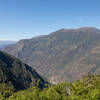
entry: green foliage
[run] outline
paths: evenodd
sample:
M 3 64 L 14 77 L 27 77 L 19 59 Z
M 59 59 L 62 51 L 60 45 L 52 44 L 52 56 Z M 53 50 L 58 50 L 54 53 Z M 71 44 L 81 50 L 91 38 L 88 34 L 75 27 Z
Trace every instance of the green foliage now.
M 34 87 L 30 89 L 18 92 L 11 96 L 8 100 L 66 100 L 67 98 L 67 94 L 68 96 L 66 89 L 66 85 L 64 84 L 60 84 L 56 86 L 51 86 L 48 88 L 46 88 L 43 90 L 38 89 L 40 88 Z
M 14 93 L 15 89 L 13 86 L 9 86 L 4 83 L 0 83 L 0 100 L 4 100 L 10 96 Z
M 100 98 L 100 76 L 99 78 L 95 75 L 96 76 L 89 74 L 88 75 L 83 77 L 82 79 L 75 82 L 69 84 L 69 85 L 71 92 L 71 96 L 72 100 L 99 100 Z
M 64 83 L 56 85 L 49 86 L 49 88 L 45 88 L 42 90 L 37 87 L 35 87 L 25 90 L 17 92 L 13 94 L 12 93 L 12 97 L 11 95 L 7 100 L 100 100 L 100 76 L 96 75 L 87 74 L 89 75 L 85 76 L 80 80 L 76 81 L 72 83 Z M 37 84 L 40 83 L 39 80 Z

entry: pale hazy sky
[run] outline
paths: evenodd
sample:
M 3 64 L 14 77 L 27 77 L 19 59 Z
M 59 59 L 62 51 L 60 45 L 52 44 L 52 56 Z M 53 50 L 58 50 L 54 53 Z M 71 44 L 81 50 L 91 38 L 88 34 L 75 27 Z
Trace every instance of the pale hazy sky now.
M 0 0 L 0 39 L 5 40 L 17 40 L 25 38 L 30 38 L 37 35 L 48 34 L 58 29 L 65 28 L 70 28 L 87 27 L 95 27 L 100 28 L 100 0 Z

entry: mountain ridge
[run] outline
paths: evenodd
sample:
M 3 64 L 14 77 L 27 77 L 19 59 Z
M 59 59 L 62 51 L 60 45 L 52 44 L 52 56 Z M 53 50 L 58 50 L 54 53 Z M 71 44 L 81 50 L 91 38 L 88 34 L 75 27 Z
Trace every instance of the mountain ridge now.
M 5 83 L 9 85 L 11 85 L 15 87 L 15 89 L 20 90 L 20 89 L 24 89 L 28 88 L 32 86 L 36 86 L 38 80 L 40 80 L 41 83 L 40 84 L 39 88 L 43 88 L 45 82 L 35 70 L 29 66 L 23 63 L 18 59 L 6 53 L 0 51 L 0 83 Z
M 0 40 L 0 49 L 5 48 L 3 47 L 8 46 L 16 43 L 16 41 L 12 41 L 4 40 Z
M 32 39 L 19 41 L 16 45 L 12 46 L 9 46 L 3 49 L 3 51 L 7 52 L 19 58 L 23 61 L 32 66 L 41 74 L 39 75 L 46 76 L 47 79 L 53 83 L 58 83 L 62 81 L 72 81 L 78 79 L 83 75 L 89 72 L 98 73 L 100 72 L 100 62 L 99 64 L 100 56 L 100 44 L 99 46 L 100 40 L 100 30 L 96 28 L 89 27 L 83 27 L 85 28 L 71 29 L 61 29 L 54 32 L 48 35 L 41 37 L 37 39 Z

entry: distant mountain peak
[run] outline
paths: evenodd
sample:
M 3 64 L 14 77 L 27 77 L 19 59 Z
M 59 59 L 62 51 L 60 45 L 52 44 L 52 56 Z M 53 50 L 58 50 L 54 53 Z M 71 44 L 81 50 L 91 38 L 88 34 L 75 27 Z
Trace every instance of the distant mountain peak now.
M 82 27 L 84 28 L 70 29 L 61 29 L 54 32 L 48 35 L 38 38 L 34 39 L 30 39 L 27 41 L 20 42 L 13 46 L 7 46 L 9 47 L 2 49 L 5 51 L 21 59 L 21 60 L 34 67 L 35 65 L 35 69 L 43 76 L 46 76 L 46 78 L 54 83 L 58 83 L 66 80 L 71 81 L 79 78 L 83 75 L 89 72 L 98 73 L 100 73 L 100 30 L 96 28 L 90 27 Z
M 82 27 L 77 29 L 82 30 L 100 30 L 95 27 Z
M 100 31 L 98 28 L 92 27 L 81 27 L 79 28 L 73 28 L 67 29 L 63 28 L 56 31 L 52 33 L 52 34 L 60 32 L 69 32 L 74 31 L 72 32 L 79 31 Z

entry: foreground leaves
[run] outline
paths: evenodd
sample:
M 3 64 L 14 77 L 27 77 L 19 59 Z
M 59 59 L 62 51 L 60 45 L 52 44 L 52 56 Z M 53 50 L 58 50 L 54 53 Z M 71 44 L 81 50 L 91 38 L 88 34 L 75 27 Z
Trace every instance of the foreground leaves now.
M 42 90 L 37 87 L 35 87 L 24 90 L 16 92 L 15 93 L 13 88 L 9 88 L 5 86 L 3 85 L 5 84 L 0 84 L 0 100 L 6 100 L 4 99 L 9 100 L 100 100 L 100 75 L 95 75 L 87 74 L 89 75 L 85 76 L 80 80 L 76 81 L 72 83 L 64 83 L 56 85 L 49 86 L 49 88 L 45 88 Z

